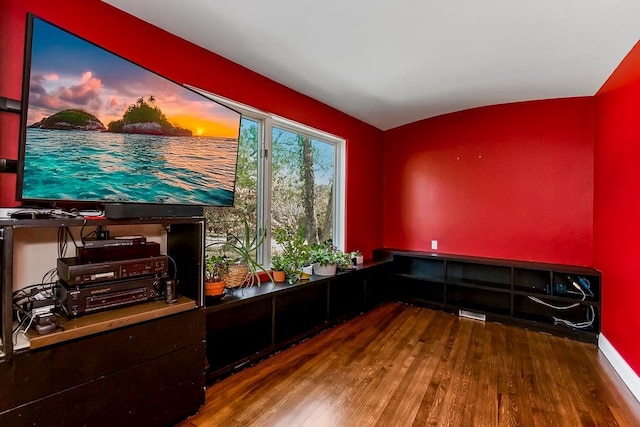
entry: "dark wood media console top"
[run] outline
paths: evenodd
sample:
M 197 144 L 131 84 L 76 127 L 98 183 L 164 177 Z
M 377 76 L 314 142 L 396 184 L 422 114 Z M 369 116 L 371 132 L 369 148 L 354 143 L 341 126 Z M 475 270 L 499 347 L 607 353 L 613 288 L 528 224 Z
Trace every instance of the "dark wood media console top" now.
M 185 297 L 180 297 L 177 303 L 169 304 L 164 301 L 156 301 L 138 304 L 88 315 L 69 320 L 60 325 L 60 330 L 46 335 L 39 335 L 31 329 L 27 334 L 30 342 L 30 349 L 35 349 L 115 329 L 182 312 L 196 308 L 195 301 Z

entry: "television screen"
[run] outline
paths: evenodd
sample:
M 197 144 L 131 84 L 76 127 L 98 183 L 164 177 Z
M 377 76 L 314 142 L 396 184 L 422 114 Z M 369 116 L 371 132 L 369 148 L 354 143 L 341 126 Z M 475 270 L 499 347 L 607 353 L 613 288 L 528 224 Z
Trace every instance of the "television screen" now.
M 22 128 L 18 182 L 18 199 L 24 201 L 117 203 L 140 203 L 216 206 L 233 206 L 239 132 L 241 114 L 179 84 L 150 71 L 30 14 L 28 22 L 23 97 Z M 166 59 L 171 60 L 169 50 Z

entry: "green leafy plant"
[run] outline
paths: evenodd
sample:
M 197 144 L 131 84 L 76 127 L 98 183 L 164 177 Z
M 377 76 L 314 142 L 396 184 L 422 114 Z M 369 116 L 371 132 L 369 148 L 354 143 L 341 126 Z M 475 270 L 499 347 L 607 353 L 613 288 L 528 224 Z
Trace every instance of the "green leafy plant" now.
M 345 253 L 341 253 L 341 258 L 338 262 L 337 264 L 339 269 L 351 269 L 353 266 L 352 260 L 350 254 Z
M 350 265 L 350 256 L 344 253 L 332 244 L 332 240 L 327 240 L 321 244 L 313 245 L 310 254 L 310 259 L 312 263 L 324 266 L 335 264 L 342 267 Z
M 282 246 L 282 255 L 286 257 L 290 262 L 294 262 L 301 267 L 309 262 L 310 248 L 305 239 L 301 229 L 296 233 L 283 228 L 279 228 L 273 231 L 275 242 Z
M 232 261 L 227 255 L 223 254 L 213 254 L 206 258 L 205 263 L 205 281 L 210 282 L 220 281 L 223 280 L 224 275 L 228 273 L 229 267 L 232 263 Z
M 278 256 L 282 260 L 286 277 L 291 284 L 300 278 L 302 266 L 310 264 L 310 247 L 306 242 L 301 230 L 296 233 L 284 228 L 277 228 L 273 233 L 275 241 L 282 247 L 282 252 L 273 256 L 274 257 Z
M 274 254 L 272 257 L 271 261 L 272 269 L 275 271 L 284 271 L 288 263 L 288 259 L 284 256 L 280 254 Z
M 299 280 L 301 276 L 301 271 L 299 266 L 292 262 L 291 262 L 287 264 L 286 264 L 284 268 L 285 276 L 288 282 L 292 284 Z

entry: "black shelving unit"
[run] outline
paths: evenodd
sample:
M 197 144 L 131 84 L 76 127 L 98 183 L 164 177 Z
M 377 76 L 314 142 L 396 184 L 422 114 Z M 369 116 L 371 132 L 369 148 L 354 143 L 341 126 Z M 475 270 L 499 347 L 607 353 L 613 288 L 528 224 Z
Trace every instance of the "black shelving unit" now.
M 511 323 L 554 334 L 584 341 L 595 343 L 600 331 L 600 311 L 601 275 L 597 270 L 587 267 L 462 256 L 425 252 L 388 249 L 381 249 L 374 252 L 377 257 L 392 259 L 391 279 L 394 298 L 404 302 L 426 306 L 458 313 L 462 310 L 473 316 L 506 323 Z

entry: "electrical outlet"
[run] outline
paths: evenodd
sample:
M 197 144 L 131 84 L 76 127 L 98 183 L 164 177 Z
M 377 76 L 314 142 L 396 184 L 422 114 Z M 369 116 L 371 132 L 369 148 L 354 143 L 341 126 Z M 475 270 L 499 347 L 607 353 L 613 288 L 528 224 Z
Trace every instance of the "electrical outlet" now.
M 438 241 L 436 240 L 432 240 L 431 243 L 431 249 L 433 250 L 437 250 L 438 248 Z

